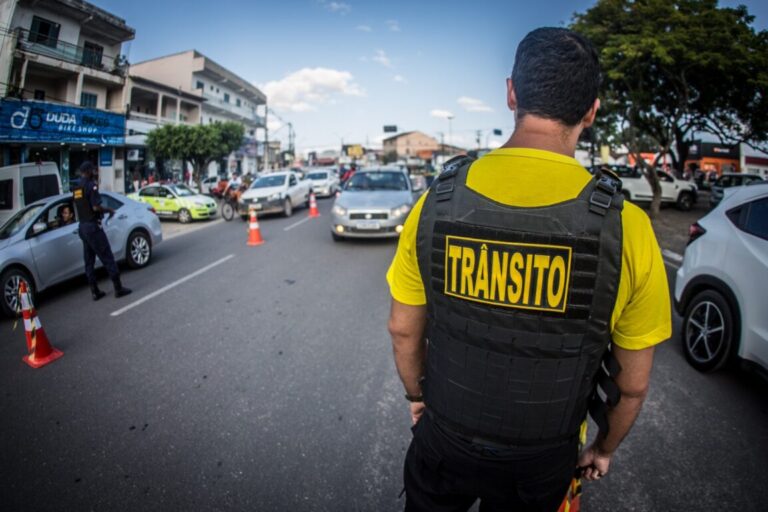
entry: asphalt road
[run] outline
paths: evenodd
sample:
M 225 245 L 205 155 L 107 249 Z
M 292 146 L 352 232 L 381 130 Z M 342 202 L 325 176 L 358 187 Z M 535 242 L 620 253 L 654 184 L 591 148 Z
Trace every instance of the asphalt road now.
M 0 320 L 0 511 L 309 510 L 392 511 L 401 509 L 401 465 L 410 436 L 408 412 L 392 360 L 386 325 L 389 297 L 384 276 L 396 246 L 390 241 L 333 243 L 328 229 L 330 201 L 322 200 L 322 218 L 304 221 L 308 211 L 299 209 L 292 218 L 261 219 L 264 246 L 246 247 L 246 224 L 238 220 L 213 225 L 171 239 L 158 246 L 149 268 L 123 274 L 134 294 L 118 301 L 110 295 L 94 304 L 81 278 L 45 293 L 37 303 L 43 328 L 65 357 L 35 371 L 20 362 L 25 350 L 23 328 Z M 701 376 L 684 362 L 677 339 L 678 319 L 674 339 L 659 347 L 650 395 L 638 423 L 614 459 L 612 471 L 602 482 L 586 485 L 583 511 L 762 510 L 763 489 L 768 488 L 768 386 L 758 378 L 736 371 Z

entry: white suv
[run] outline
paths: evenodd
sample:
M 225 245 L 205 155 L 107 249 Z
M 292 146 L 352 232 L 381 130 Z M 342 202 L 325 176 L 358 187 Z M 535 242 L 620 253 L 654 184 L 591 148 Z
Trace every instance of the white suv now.
M 662 170 L 656 170 L 661 188 L 661 203 L 674 203 L 681 211 L 689 211 L 696 202 L 698 197 L 698 192 L 695 183 L 691 181 L 681 180 Z M 619 173 L 622 183 L 622 191 L 626 198 L 634 202 L 650 202 L 653 196 L 651 187 L 647 179 L 641 172 L 634 170 L 634 172 Z
M 755 363 L 764 370 L 768 368 L 768 311 L 765 300 L 768 287 L 768 183 L 729 189 L 720 204 L 707 215 L 691 226 L 690 237 L 683 264 L 677 273 L 675 289 L 675 308 L 684 318 L 681 335 L 684 354 L 690 364 L 700 371 L 713 371 L 718 369 L 734 356 L 751 363 Z

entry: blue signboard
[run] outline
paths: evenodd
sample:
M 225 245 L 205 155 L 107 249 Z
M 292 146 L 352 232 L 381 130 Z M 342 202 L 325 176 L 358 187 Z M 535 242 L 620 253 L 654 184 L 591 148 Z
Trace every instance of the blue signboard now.
M 100 148 L 99 155 L 100 155 L 99 160 L 99 167 L 111 167 L 113 164 L 112 153 L 113 155 L 113 149 L 109 147 Z
M 100 110 L 61 105 L 46 102 L 3 98 L 0 102 L 0 142 L 54 142 L 103 144 L 112 146 L 125 144 L 125 115 Z

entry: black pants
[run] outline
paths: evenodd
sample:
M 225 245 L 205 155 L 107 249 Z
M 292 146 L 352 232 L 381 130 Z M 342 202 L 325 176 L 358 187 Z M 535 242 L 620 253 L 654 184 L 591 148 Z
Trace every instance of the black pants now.
M 451 431 L 425 413 L 413 429 L 414 436 L 406 456 L 404 475 L 406 498 L 405 512 L 428 511 L 465 511 L 479 498 L 481 512 L 499 511 L 556 512 L 565 497 L 570 483 L 575 473 L 578 454 L 578 439 L 546 447 L 515 447 L 495 448 L 475 443 Z
M 120 276 L 118 269 L 106 235 L 100 226 L 94 222 L 81 222 L 79 226 L 79 236 L 83 242 L 84 252 L 85 273 L 90 286 L 97 283 L 94 268 L 96 255 L 98 256 L 108 273 L 113 282 L 118 281 Z

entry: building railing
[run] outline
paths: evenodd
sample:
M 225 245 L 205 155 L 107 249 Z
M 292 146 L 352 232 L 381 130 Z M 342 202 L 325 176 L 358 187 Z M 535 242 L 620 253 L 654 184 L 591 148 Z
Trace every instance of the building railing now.
M 265 126 L 265 120 L 263 116 L 259 116 L 253 111 L 249 110 L 242 106 L 238 107 L 235 103 L 225 101 L 222 99 L 203 91 L 203 96 L 205 99 L 207 104 L 216 106 L 216 107 L 221 108 L 241 117 L 245 118 L 260 126 Z
M 47 35 L 30 31 L 25 29 L 17 28 L 17 47 L 21 50 L 49 57 L 71 63 L 114 74 L 122 77 L 126 76 L 129 64 L 124 55 L 111 56 L 104 54 L 99 47 L 83 47 L 52 38 Z
M 151 114 L 142 113 L 131 111 L 128 115 L 129 119 L 133 119 L 138 121 L 142 121 L 154 124 L 158 124 L 158 116 Z M 176 124 L 176 119 L 175 115 L 170 117 L 166 116 L 161 116 L 159 119 L 159 124 Z M 197 124 L 199 124 L 188 120 L 180 120 L 178 124 L 188 125 L 192 126 Z

